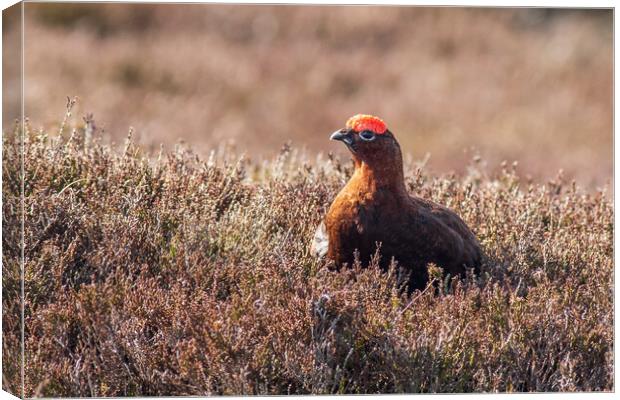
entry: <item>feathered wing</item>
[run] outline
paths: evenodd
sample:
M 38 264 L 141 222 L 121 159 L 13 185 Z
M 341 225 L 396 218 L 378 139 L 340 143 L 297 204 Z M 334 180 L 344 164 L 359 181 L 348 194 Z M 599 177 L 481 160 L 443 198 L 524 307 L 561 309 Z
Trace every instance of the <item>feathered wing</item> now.
M 481 261 L 481 252 L 479 244 L 474 234 L 461 218 L 451 210 L 446 207 L 424 199 L 412 197 L 413 201 L 424 208 L 443 225 L 443 228 L 437 230 L 436 235 L 445 237 L 446 243 L 454 242 L 455 238 L 461 246 L 446 245 L 450 250 L 446 250 L 446 254 L 459 248 L 458 254 L 453 254 L 454 258 L 459 261 L 457 265 L 472 268 L 478 273 Z M 451 235 L 453 239 L 449 239 Z
M 328 251 L 329 243 L 329 239 L 324 222 L 322 222 L 317 228 L 312 241 L 311 248 L 311 252 L 315 257 L 320 258 L 324 258 Z

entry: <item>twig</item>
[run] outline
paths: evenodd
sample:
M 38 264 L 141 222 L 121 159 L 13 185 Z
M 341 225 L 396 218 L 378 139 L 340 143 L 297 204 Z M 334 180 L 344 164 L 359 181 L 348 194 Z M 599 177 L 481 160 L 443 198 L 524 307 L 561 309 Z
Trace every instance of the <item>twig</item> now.
M 77 103 L 78 97 L 76 96 L 71 99 L 68 95 L 67 98 L 66 112 L 60 127 L 59 130 L 58 135 L 61 136 L 63 132 L 65 126 L 68 119 L 71 115 L 71 111 L 75 104 Z

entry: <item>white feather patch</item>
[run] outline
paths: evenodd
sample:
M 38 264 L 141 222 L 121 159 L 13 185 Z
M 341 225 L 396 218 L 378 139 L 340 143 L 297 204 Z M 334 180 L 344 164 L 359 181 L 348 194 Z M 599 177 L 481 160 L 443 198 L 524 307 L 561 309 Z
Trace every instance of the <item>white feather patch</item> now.
M 324 222 L 321 222 L 316 231 L 311 245 L 311 252 L 315 257 L 320 258 L 325 257 L 328 251 L 329 243 L 329 239 L 326 230 Z

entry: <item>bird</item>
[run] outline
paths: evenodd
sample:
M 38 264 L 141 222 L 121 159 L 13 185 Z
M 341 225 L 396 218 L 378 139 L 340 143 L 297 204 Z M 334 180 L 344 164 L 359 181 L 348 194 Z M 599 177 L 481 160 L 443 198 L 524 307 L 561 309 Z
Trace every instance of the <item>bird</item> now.
M 419 197 L 409 195 L 405 185 L 402 153 L 399 143 L 381 118 L 366 114 L 357 114 L 347 120 L 345 127 L 331 134 L 330 139 L 344 143 L 352 155 L 355 170 L 349 180 L 336 196 L 323 220 L 316 230 L 311 245 L 311 250 L 316 257 L 329 258 L 339 270 L 343 265 L 353 266 L 356 256 L 363 265 L 368 265 L 375 252 L 379 251 L 381 268 L 386 270 L 394 259 L 400 270 L 406 274 L 405 284 L 409 292 L 425 288 L 429 280 L 428 266 L 432 263 L 442 268 L 445 274 L 464 277 L 468 269 L 472 269 L 475 274 L 479 273 L 482 254 L 479 243 L 473 232 L 459 216 L 447 207 Z

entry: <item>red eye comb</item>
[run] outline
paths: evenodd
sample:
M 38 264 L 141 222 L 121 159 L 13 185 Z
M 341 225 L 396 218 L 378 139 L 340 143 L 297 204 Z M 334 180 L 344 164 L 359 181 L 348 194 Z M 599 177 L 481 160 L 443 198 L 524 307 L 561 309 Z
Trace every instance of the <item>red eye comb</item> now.
M 377 134 L 383 134 L 387 129 L 385 122 L 379 118 L 375 116 L 363 114 L 358 114 L 348 119 L 346 123 L 346 128 L 355 130 L 356 132 L 360 132 L 365 130 L 369 130 Z

